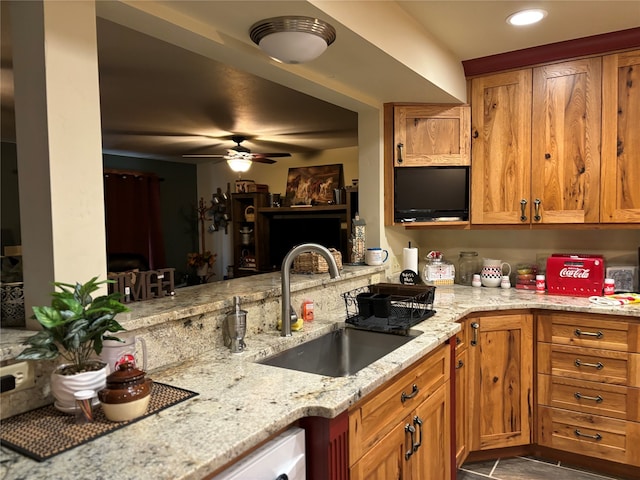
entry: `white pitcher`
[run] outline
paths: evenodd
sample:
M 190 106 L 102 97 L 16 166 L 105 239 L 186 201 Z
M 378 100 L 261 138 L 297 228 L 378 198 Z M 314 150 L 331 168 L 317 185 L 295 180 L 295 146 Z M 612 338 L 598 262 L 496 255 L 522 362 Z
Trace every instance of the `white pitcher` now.
M 484 287 L 498 287 L 502 280 L 502 275 L 510 275 L 511 271 L 511 267 L 509 263 L 494 259 L 489 259 L 485 258 L 483 261 L 483 267 L 481 271 L 481 282 Z M 508 269 L 506 273 L 504 271 L 505 267 Z
M 135 366 L 145 371 L 147 370 L 147 354 L 146 343 L 143 337 L 129 336 L 127 337 L 118 337 L 124 341 L 120 342 L 113 340 L 107 340 L 103 341 L 103 349 L 100 355 L 101 360 L 107 364 L 109 368 L 109 372 L 114 372 L 118 365 L 127 361 L 133 361 Z M 142 355 L 142 368 L 138 361 L 139 356 L 135 345 L 140 342 Z

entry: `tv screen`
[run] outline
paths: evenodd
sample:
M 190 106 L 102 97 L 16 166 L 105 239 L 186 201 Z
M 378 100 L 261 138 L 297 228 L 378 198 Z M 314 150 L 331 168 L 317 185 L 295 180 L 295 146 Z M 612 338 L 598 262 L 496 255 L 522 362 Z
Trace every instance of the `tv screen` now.
M 468 220 L 469 190 L 469 167 L 461 166 L 439 166 L 437 167 L 409 167 L 395 168 L 394 209 L 396 222 L 452 220 L 453 219 Z

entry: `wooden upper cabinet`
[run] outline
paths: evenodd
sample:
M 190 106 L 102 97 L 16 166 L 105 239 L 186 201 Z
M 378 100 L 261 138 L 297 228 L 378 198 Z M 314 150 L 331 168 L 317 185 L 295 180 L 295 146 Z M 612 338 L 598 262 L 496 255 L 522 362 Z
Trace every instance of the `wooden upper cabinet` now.
M 470 133 L 470 107 L 466 105 L 412 104 L 394 104 L 393 110 L 394 140 L 393 163 L 395 167 L 437 166 L 442 165 L 470 165 L 469 137 Z
M 600 175 L 601 104 L 601 59 L 597 57 L 548 65 L 533 69 L 533 119 L 531 168 L 532 174 L 531 194 L 534 204 L 533 223 L 599 223 Z
M 640 49 L 629 52 L 605 56 L 603 60 L 603 100 L 602 123 L 602 156 L 601 223 L 640 222 Z
M 531 120 L 532 77 L 531 70 L 527 69 L 476 78 L 471 81 L 471 101 L 473 114 L 471 131 L 473 165 L 471 171 L 471 222 L 475 224 L 500 224 L 529 223 Z

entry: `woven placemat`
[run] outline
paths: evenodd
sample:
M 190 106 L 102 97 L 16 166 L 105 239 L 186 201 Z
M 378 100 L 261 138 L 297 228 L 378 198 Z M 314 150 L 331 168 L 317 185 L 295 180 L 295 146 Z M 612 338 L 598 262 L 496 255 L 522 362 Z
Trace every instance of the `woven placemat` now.
M 161 383 L 154 382 L 152 386 L 151 397 L 146 414 L 133 420 L 122 422 L 111 422 L 104 415 L 102 408 L 94 406 L 94 421 L 87 424 L 75 424 L 75 415 L 68 415 L 57 410 L 52 404 L 2 420 L 0 424 L 0 444 L 38 461 L 43 461 L 47 459 L 124 427 L 197 395 L 198 393 Z

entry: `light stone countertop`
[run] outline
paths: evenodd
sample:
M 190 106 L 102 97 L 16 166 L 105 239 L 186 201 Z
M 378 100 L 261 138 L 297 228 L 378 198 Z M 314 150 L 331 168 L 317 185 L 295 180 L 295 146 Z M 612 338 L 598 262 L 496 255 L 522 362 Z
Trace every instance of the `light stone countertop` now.
M 199 392 L 198 396 L 39 464 L 2 446 L 0 458 L 0 476 L 4 479 L 109 479 L 113 480 L 143 478 L 166 479 L 199 479 L 214 471 L 304 416 L 335 417 L 361 398 L 434 349 L 461 329 L 456 321 L 472 312 L 517 309 L 540 309 L 621 315 L 640 320 L 640 305 L 609 307 L 590 304 L 587 298 L 541 295 L 526 291 L 450 286 L 436 288 L 435 315 L 413 328 L 423 331 L 421 335 L 354 375 L 341 378 L 333 378 L 257 364 L 254 358 L 274 353 L 274 345 L 281 344 L 278 331 L 269 331 L 247 338 L 249 351 L 234 355 L 226 349 L 215 349 L 152 375 L 153 380 Z M 332 330 L 344 320 L 344 311 L 337 309 L 320 315 L 301 332 L 294 332 L 293 341 L 301 341 Z

